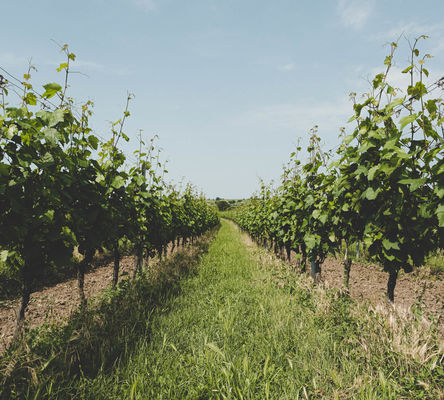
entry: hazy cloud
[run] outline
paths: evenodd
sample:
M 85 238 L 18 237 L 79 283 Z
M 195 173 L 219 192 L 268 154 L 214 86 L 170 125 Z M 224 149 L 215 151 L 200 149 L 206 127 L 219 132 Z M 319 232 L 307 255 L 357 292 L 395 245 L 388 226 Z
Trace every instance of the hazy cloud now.
M 371 0 L 339 0 L 338 5 L 338 11 L 341 22 L 344 26 L 349 27 L 356 30 L 363 28 L 371 15 L 373 11 L 373 4 Z
M 268 129 L 289 129 L 294 130 L 297 135 L 305 135 L 314 125 L 318 125 L 320 129 L 338 132 L 341 126 L 345 126 L 348 119 L 353 114 L 352 105 L 347 97 L 336 101 L 311 104 L 306 102 L 299 104 L 295 103 L 270 105 L 247 111 L 246 113 L 237 117 L 232 123 L 237 126 L 253 128 L 259 126 Z
M 401 22 L 387 30 L 373 34 L 372 39 L 379 41 L 385 40 L 388 41 L 392 41 L 396 40 L 402 36 L 409 38 L 413 38 L 417 37 L 421 35 L 429 35 L 433 37 L 436 36 L 441 36 L 444 29 L 444 24 L 430 24 L 428 25 L 415 22 Z
M 156 1 L 157 0 L 133 0 L 133 3 L 138 7 L 142 9 L 147 12 L 149 12 L 155 10 L 157 6 Z
M 34 66 L 39 70 L 50 70 L 54 71 L 59 65 L 62 60 L 44 58 L 39 55 L 35 57 L 21 57 L 9 52 L 0 53 L 0 66 L 7 70 L 10 69 L 13 71 L 17 70 L 25 72 L 30 62 Z M 79 72 L 87 75 L 91 73 L 103 73 L 112 75 L 123 76 L 132 75 L 133 71 L 129 66 L 125 65 L 105 64 L 94 61 L 77 58 L 70 66 L 71 72 Z
M 75 68 L 79 68 L 84 69 L 101 72 L 105 71 L 105 65 L 92 61 L 90 61 L 78 59 L 75 62 L 72 66 Z
M 5 67 L 3 68 L 14 67 L 21 67 L 26 68 L 28 65 L 31 58 L 27 58 L 25 57 L 19 56 L 10 52 L 2 52 L 4 53 L 0 53 L 0 66 Z
M 94 72 L 120 76 L 128 76 L 133 74 L 132 69 L 127 65 L 115 65 L 105 64 L 94 61 L 80 59 L 76 59 L 76 61 L 72 64 L 71 68 L 75 71 L 79 71 L 83 73 Z
M 440 39 L 436 41 L 433 48 L 432 49 L 432 54 L 438 54 L 444 51 L 444 38 L 441 37 Z
M 294 63 L 288 63 L 283 65 L 282 65 L 277 68 L 281 71 L 291 71 L 295 70 L 296 66 Z

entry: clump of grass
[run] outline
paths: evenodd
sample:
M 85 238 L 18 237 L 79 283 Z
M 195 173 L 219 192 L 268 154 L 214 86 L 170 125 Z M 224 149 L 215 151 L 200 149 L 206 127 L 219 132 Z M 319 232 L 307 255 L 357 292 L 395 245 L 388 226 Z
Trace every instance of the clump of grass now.
M 434 275 L 443 276 L 444 278 L 444 249 L 440 249 L 442 250 L 439 250 L 435 253 L 429 256 L 427 260 L 426 261 L 426 265 L 430 267 L 430 274 Z

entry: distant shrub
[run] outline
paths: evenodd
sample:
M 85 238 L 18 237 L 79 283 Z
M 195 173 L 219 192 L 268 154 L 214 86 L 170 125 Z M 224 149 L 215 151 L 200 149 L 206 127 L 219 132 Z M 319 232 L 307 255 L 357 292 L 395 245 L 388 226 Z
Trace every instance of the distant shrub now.
M 225 200 L 216 200 L 216 206 L 218 207 L 219 211 L 225 211 L 227 210 L 231 207 L 229 202 Z

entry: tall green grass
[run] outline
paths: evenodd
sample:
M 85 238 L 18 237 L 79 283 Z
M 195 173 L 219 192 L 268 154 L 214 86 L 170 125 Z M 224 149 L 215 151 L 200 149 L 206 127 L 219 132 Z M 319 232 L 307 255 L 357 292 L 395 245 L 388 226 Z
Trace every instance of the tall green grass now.
M 426 265 L 430 266 L 430 270 L 431 274 L 440 275 L 444 276 L 444 249 L 439 250 L 430 256 L 429 257 L 426 261 Z
M 223 220 L 222 227 L 193 274 L 176 281 L 177 290 L 166 292 L 140 323 L 145 329 L 138 329 L 138 338 L 133 335 L 126 351 L 94 374 L 79 373 L 61 383 L 50 379 L 35 385 L 29 394 L 38 392 L 37 398 L 126 399 L 414 399 L 438 399 L 443 396 L 444 378 L 442 352 L 432 327 L 411 313 L 404 314 L 388 308 L 372 309 L 355 303 L 342 293 L 313 286 L 307 278 L 296 273 L 248 240 L 233 224 Z

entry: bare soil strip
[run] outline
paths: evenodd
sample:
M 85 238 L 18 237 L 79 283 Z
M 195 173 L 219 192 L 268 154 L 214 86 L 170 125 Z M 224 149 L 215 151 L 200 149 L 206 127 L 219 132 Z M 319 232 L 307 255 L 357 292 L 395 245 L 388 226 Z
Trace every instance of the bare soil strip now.
M 409 308 L 416 304 L 421 305 L 423 312 L 427 315 L 437 319 L 441 335 L 444 339 L 444 280 L 438 279 L 428 274 L 427 267 L 424 267 L 415 272 L 408 274 L 400 274 L 395 290 L 395 303 L 398 307 Z M 360 301 L 369 301 L 371 304 L 376 305 L 387 302 L 386 298 L 386 294 L 388 274 L 380 269 L 380 267 L 374 264 L 359 262 L 353 262 L 350 277 L 350 294 L 353 299 Z M 326 287 L 338 289 L 345 289 L 344 282 L 342 260 L 331 257 L 326 260 L 322 266 L 322 282 Z M 253 242 L 247 234 L 242 235 L 245 244 L 249 247 L 253 246 Z M 296 253 L 291 253 L 292 265 L 296 270 Z
M 31 329 L 40 326 L 46 322 L 59 323 L 69 318 L 73 311 L 77 309 L 80 303 L 77 288 L 77 279 L 70 279 L 55 285 L 46 287 L 33 293 L 26 311 L 26 322 Z M 85 292 L 87 299 L 99 295 L 103 290 L 111 285 L 113 272 L 112 263 L 94 269 L 85 275 Z M 21 300 L 17 299 L 12 301 L 2 302 L 0 305 L 0 352 L 4 351 L 6 347 L 10 342 L 12 338 L 15 326 L 16 316 L 15 310 Z M 135 264 L 133 256 L 126 256 L 121 260 L 120 269 L 120 273 L 123 279 L 132 273 Z

